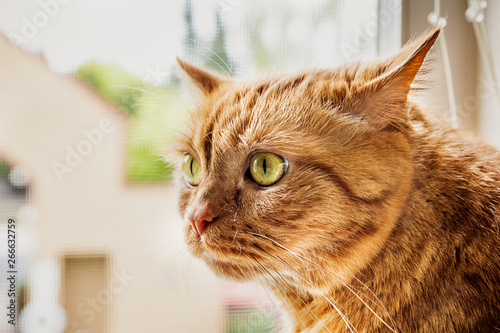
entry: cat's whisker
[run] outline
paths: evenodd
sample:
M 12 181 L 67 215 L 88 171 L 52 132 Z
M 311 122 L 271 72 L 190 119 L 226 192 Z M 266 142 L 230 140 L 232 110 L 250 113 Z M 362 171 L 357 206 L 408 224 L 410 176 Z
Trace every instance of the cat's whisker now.
M 367 295 L 360 290 L 359 290 L 342 279 L 341 279 L 328 270 L 321 266 L 320 266 L 313 262 L 301 256 L 300 255 L 300 259 L 301 259 L 316 267 L 320 270 L 324 272 L 333 276 L 341 282 L 348 288 L 353 288 L 367 298 L 383 311 L 384 311 L 386 315 L 390 318 L 392 322 L 394 322 L 387 311 L 384 305 L 373 291 L 364 283 L 358 278 L 352 274 L 348 272 L 342 271 L 342 272 L 347 274 L 358 282 L 375 297 L 376 302 Z M 340 267 L 334 263 L 324 258 L 322 258 L 313 253 L 307 251 L 303 251 L 306 253 L 335 266 L 335 267 L 340 269 Z
M 214 129 L 212 130 L 203 136 L 203 140 L 204 140 L 209 136 L 213 134 L 214 133 L 221 132 L 225 131 L 222 129 Z M 227 148 L 222 152 L 224 153 L 227 149 Z
M 294 289 L 281 273 L 271 264 L 271 265 L 273 269 L 280 278 L 285 282 L 295 295 L 299 298 L 302 303 L 308 310 L 317 320 L 320 323 L 324 326 L 327 331 L 331 333 L 331 331 L 326 326 L 317 316 L 311 309 L 307 304 L 302 298 Z
M 116 85 L 109 87 L 112 88 L 130 88 L 128 89 L 139 91 L 155 97 L 165 104 L 166 105 L 170 104 L 169 103 L 169 102 L 154 92 L 146 88 L 142 88 L 126 85 Z M 171 92 L 183 106 L 186 110 L 189 107 L 184 103 L 183 99 L 179 96 L 179 94 L 172 89 L 171 88 Z M 139 105 L 148 106 L 154 106 L 158 108 L 160 108 L 159 107 L 155 105 L 141 104 L 137 103 L 139 104 L 135 104 L 132 106 L 141 106 Z
M 259 271 L 262 273 L 260 274 L 258 274 L 255 269 L 257 267 L 253 265 L 249 267 L 251 268 L 251 269 L 254 273 L 254 275 L 257 279 L 263 288 L 267 295 L 269 299 L 273 305 L 277 312 L 279 312 L 279 310 L 270 294 L 269 293 L 265 285 L 262 281 L 261 278 L 265 278 L 265 276 L 261 274 L 264 273 L 263 271 Z M 237 262 L 236 264 L 240 270 L 241 271 L 242 271 L 240 266 Z M 251 261 L 251 259 L 247 256 L 245 255 L 247 259 Z M 244 274 L 243 271 L 242 274 Z
M 385 313 L 391 321 L 393 325 L 397 326 L 395 322 L 388 312 L 384 305 L 375 293 L 364 283 L 358 278 L 352 274 L 343 270 L 341 272 L 346 273 L 353 278 L 369 291 L 371 295 L 373 295 L 376 301 L 375 301 L 367 295 L 361 291 L 341 279 L 335 275 L 333 273 L 301 256 L 300 259 L 304 260 L 307 262 L 337 279 L 347 287 L 350 289 L 351 287 L 361 294 L 366 297 Z M 340 269 L 340 267 L 334 263 L 324 258 L 322 258 L 313 253 L 307 251 L 303 251 L 306 253 L 326 262 L 331 264 Z
M 160 106 L 156 104 L 155 104 L 138 103 L 130 105 L 133 107 L 142 106 L 151 108 L 157 110 L 164 110 L 164 107 Z
M 333 302 L 337 303 L 331 300 L 327 297 L 306 278 L 279 256 L 274 256 L 268 252 L 264 250 L 267 253 L 274 259 L 278 259 L 293 271 L 305 282 L 312 287 L 330 303 L 343 319 L 347 326 L 352 332 L 351 327 L 357 332 L 357 331 L 350 321 L 347 318 Z M 275 271 L 289 286 L 296 295 L 300 298 L 282 275 L 282 274 L 278 272 L 274 266 L 272 266 Z M 326 326 L 324 327 L 330 332 Z M 313 315 L 317 318 L 314 312 Z M 304 303 L 308 308 L 312 312 L 306 304 Z M 325 324 L 321 322 L 323 325 Z
M 339 314 L 344 321 L 351 332 L 352 332 L 352 327 L 357 333 L 357 331 L 347 318 L 337 306 L 320 291 L 314 286 L 306 279 L 299 274 L 302 279 L 308 284 L 312 287 L 315 288 L 318 293 L 323 297 L 324 297 L 327 302 L 332 305 L 332 306 Z M 303 304 L 307 306 L 300 297 L 293 289 L 283 277 L 275 268 L 273 265 L 273 268 L 278 275 L 288 284 L 291 289 L 301 300 Z M 276 280 L 264 266 L 252 255 L 252 257 L 262 268 L 266 270 L 273 279 L 276 283 L 277 282 Z M 271 256 L 271 258 L 276 259 L 266 251 L 264 250 L 263 250 Z M 308 308 L 310 311 L 309 307 Z
M 326 269 L 314 263 L 309 260 L 285 247 L 274 240 L 266 236 L 254 233 L 249 233 L 257 236 L 262 237 L 271 241 L 277 245 L 281 248 L 290 253 L 295 257 L 299 259 L 303 260 L 330 275 L 336 279 L 340 282 L 368 308 L 380 321 L 392 331 L 395 332 L 394 328 L 389 325 L 357 294 L 359 293 L 364 296 L 380 309 L 386 314 L 393 324 L 395 324 L 394 321 L 385 308 L 382 303 L 374 293 L 367 286 L 354 276 L 353 277 L 366 287 L 375 297 L 378 302 L 376 302 L 364 293 L 356 288 L 352 286 L 345 281 Z M 303 276 L 287 263 L 284 260 L 283 262 L 298 274 L 299 274 L 301 278 L 305 279 Z M 269 252 L 265 252 L 272 256 Z
M 249 146 L 249 145 L 244 138 L 243 135 L 239 134 L 238 136 L 239 138 L 242 142 L 243 143 L 247 146 Z M 244 128 L 244 125 L 243 126 Z
M 286 247 L 275 240 L 268 237 L 264 235 L 256 233 L 249 233 L 249 234 L 266 239 L 270 241 L 279 247 L 300 259 L 305 261 L 314 266 L 322 270 L 331 274 L 340 282 L 346 284 L 347 282 L 330 272 L 324 269 L 323 267 L 319 266 L 311 261 Z M 353 278 L 360 283 L 365 287 L 371 292 L 370 288 L 366 285 L 354 275 L 348 271 L 345 270 L 337 264 L 325 259 L 318 256 L 313 253 L 300 249 L 302 251 L 319 259 L 323 260 L 339 269 L 343 274 L 346 274 Z M 292 245 L 294 244 L 289 244 Z
M 492 233 L 495 237 L 500 239 L 499 235 L 498 234 L 498 225 L 496 228 L 497 230 L 496 231 L 490 228 L 483 225 L 480 225 L 481 228 L 486 230 Z
M 239 247 L 239 255 L 237 256 L 241 256 L 242 252 L 241 244 L 238 242 L 237 243 Z
M 254 112 L 259 113 L 263 112 L 265 109 L 265 104 L 267 100 L 268 95 L 269 95 L 274 87 L 279 83 L 287 79 L 287 76 L 284 76 L 284 77 L 278 80 L 269 86 L 266 90 L 263 95 L 259 96 L 258 102 L 252 110 L 252 118 L 254 122 L 258 122 L 258 120 L 262 117 L 256 116 L 254 116 Z M 251 123 L 249 127 L 257 127 L 259 126 L 255 123 Z
M 165 139 L 165 137 L 163 136 L 145 136 L 141 137 L 138 137 L 127 140 L 121 142 L 121 144 L 124 144 L 129 143 L 135 141 L 149 139 L 156 138 L 160 138 Z
M 342 284 L 371 311 L 375 316 L 378 319 L 387 327 L 391 330 L 391 331 L 396 332 L 394 328 L 393 328 L 389 325 L 368 305 L 358 294 L 359 293 L 366 297 L 371 301 L 389 316 L 392 322 L 393 321 L 391 317 L 389 315 L 387 311 L 379 306 L 374 301 L 359 290 L 353 287 L 346 283 Z M 279 256 L 275 256 L 278 258 L 297 274 L 304 279 L 305 279 L 298 271 L 291 266 Z M 327 271 L 321 267 L 317 268 L 320 269 L 330 274 L 330 275 L 334 276 L 331 272 Z
M 242 274 L 242 276 L 245 276 L 246 278 L 246 275 L 244 271 L 242 270 L 241 266 L 237 263 L 235 263 L 238 268 Z M 255 270 L 254 272 L 255 276 L 257 276 L 257 274 L 255 274 Z
M 210 130 L 212 131 L 206 132 L 208 133 L 204 135 L 202 139 L 203 140 L 207 139 L 206 138 L 214 133 L 214 130 Z
M 284 291 L 284 287 L 279 284 L 278 283 L 272 276 L 269 272 L 263 272 L 260 274 L 266 274 L 270 276 L 275 281 L 274 284 L 279 292 L 281 294 L 283 303 L 286 310 L 288 308 L 289 313 L 295 313 L 295 315 L 290 316 L 295 323 L 296 327 L 301 327 L 305 329 L 306 327 L 305 323 L 304 323 L 296 310 L 291 303 L 286 297 L 286 293 Z M 266 282 L 268 286 L 274 283 L 268 278 L 264 275 L 262 275 Z M 261 283 L 264 285 L 263 281 Z
M 226 67 L 226 69 L 224 68 L 214 60 L 210 58 L 205 54 L 194 49 L 189 47 L 186 47 L 186 49 L 199 56 L 203 57 L 208 60 L 210 61 L 222 70 L 226 75 L 230 77 L 234 76 L 234 74 L 230 68 L 230 67 L 220 56 L 209 47 L 205 45 L 197 40 L 189 38 L 188 39 L 188 40 L 196 43 L 200 46 L 201 46 L 206 50 L 210 52 L 216 56 Z
M 272 239 L 267 236 L 260 234 L 251 232 L 247 233 L 249 234 L 269 240 L 277 246 L 293 255 L 299 259 L 303 260 L 319 268 L 320 269 L 324 270 L 325 269 L 320 266 L 318 266 L 306 258 L 291 250 L 281 244 L 275 240 Z M 345 271 L 338 265 L 332 262 L 328 261 L 327 262 L 333 265 L 343 273 L 347 274 L 356 279 L 357 279 L 355 276 L 350 273 Z M 334 275 L 335 278 L 339 280 L 339 282 L 345 283 L 347 282 L 338 277 Z
M 266 286 L 263 282 L 260 277 L 258 279 L 259 283 L 262 287 L 268 297 L 269 301 L 273 304 L 273 306 L 277 313 L 278 313 L 281 311 L 275 303 L 269 292 L 266 287 Z
M 168 105 L 168 101 L 163 98 L 157 94 L 150 90 L 126 85 L 115 85 L 110 87 L 111 88 L 127 88 L 150 94 L 151 95 L 158 98 L 161 101 L 165 103 L 165 105 Z
M 260 266 L 262 274 L 263 273 L 267 273 L 271 278 L 274 282 L 274 283 L 284 298 L 283 298 L 286 302 L 287 306 L 294 312 L 296 316 L 292 317 L 294 318 L 296 323 L 298 324 L 297 318 L 301 323 L 303 328 L 307 327 L 303 321 L 295 308 L 291 303 L 286 296 L 286 292 L 284 287 L 281 284 L 271 273 L 268 269 L 266 269 L 253 255 L 252 257 L 254 262 L 255 262 Z M 266 275 L 262 275 L 266 280 L 269 285 L 273 285 L 272 284 L 265 276 Z M 251 260 L 248 256 L 244 255 L 250 260 Z

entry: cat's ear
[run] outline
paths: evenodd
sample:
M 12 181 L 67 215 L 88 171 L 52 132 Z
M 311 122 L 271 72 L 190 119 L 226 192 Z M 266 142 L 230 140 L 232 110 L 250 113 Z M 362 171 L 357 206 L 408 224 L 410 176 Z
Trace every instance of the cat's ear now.
M 219 87 L 225 80 L 225 79 L 218 75 L 190 64 L 184 61 L 177 57 L 177 61 L 179 65 L 182 69 L 188 76 L 205 95 L 207 95 L 211 93 Z
M 362 116 L 367 117 L 370 122 L 378 127 L 385 127 L 390 124 L 396 125 L 405 123 L 408 119 L 408 113 L 406 105 L 408 96 L 416 77 L 420 70 L 429 51 L 439 36 L 442 26 L 437 26 L 424 33 L 415 39 L 406 44 L 398 54 L 382 62 L 375 65 L 375 72 L 380 73 L 363 86 L 361 90 L 363 94 L 362 103 Z

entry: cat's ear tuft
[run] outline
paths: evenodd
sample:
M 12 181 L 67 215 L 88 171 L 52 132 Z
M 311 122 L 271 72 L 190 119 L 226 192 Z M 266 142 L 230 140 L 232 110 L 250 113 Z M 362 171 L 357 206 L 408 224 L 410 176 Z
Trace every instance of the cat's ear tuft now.
M 177 57 L 177 61 L 179 65 L 182 69 L 189 77 L 202 91 L 206 95 L 210 94 L 220 86 L 225 80 L 225 79 L 218 75 L 190 64 L 184 61 Z
M 384 77 L 380 78 L 381 81 L 388 82 L 402 86 L 401 88 L 409 91 L 413 82 L 426 58 L 429 51 L 437 39 L 443 27 L 441 26 L 436 26 L 406 44 L 394 59 L 395 65 Z
M 398 123 L 400 124 L 408 121 L 408 115 L 406 106 L 408 95 L 412 87 L 412 83 L 415 83 L 417 75 L 425 74 L 425 70 L 421 70 L 422 65 L 427 56 L 429 51 L 437 39 L 443 27 L 441 26 L 436 26 L 406 44 L 399 53 L 383 62 L 378 64 L 378 68 L 384 68 L 384 70 L 380 70 L 378 75 L 366 84 L 363 89 L 368 96 L 364 98 L 370 105 L 363 105 L 372 109 L 367 117 L 372 117 L 378 123 L 378 127 L 387 125 L 389 122 L 394 124 Z

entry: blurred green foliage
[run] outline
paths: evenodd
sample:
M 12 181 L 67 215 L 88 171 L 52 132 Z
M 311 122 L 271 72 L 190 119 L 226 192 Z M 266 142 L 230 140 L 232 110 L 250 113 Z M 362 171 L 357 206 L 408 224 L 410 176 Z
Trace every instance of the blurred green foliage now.
M 10 171 L 10 167 L 6 164 L 0 160 L 0 178 L 7 178 Z
M 234 308 L 230 308 L 228 318 L 226 332 L 229 333 L 268 333 L 275 332 L 279 329 L 276 326 L 276 313 L 271 311 L 267 311 L 263 308 L 246 308 L 238 310 Z
M 94 62 L 89 62 L 84 64 L 76 71 L 76 75 L 96 89 L 105 99 L 123 111 L 128 116 L 127 161 L 127 177 L 130 182 L 147 182 L 166 181 L 171 178 L 172 168 L 162 157 L 166 146 L 174 133 L 174 129 L 179 127 L 181 120 L 177 114 L 181 113 L 182 107 L 177 96 L 178 82 L 174 81 L 162 86 L 156 86 L 145 82 L 116 65 L 101 64 Z
M 88 62 L 79 67 L 75 74 L 88 83 L 110 102 L 130 115 L 134 114 L 137 100 L 141 94 L 141 92 L 130 87 L 138 87 L 142 85 L 142 83 L 138 78 L 127 72 L 118 66 L 114 65 L 105 65 L 94 62 Z

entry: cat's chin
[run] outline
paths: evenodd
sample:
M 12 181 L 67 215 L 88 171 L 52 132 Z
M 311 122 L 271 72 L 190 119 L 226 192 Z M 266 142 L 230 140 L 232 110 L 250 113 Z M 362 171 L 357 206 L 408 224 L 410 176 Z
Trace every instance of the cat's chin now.
M 204 251 L 201 256 L 201 258 L 207 265 L 217 276 L 226 278 L 241 282 L 248 281 L 252 280 L 258 277 L 256 268 L 248 265 L 247 263 L 243 262 L 240 263 L 234 260 L 229 260 L 219 259 L 210 254 L 206 251 Z

